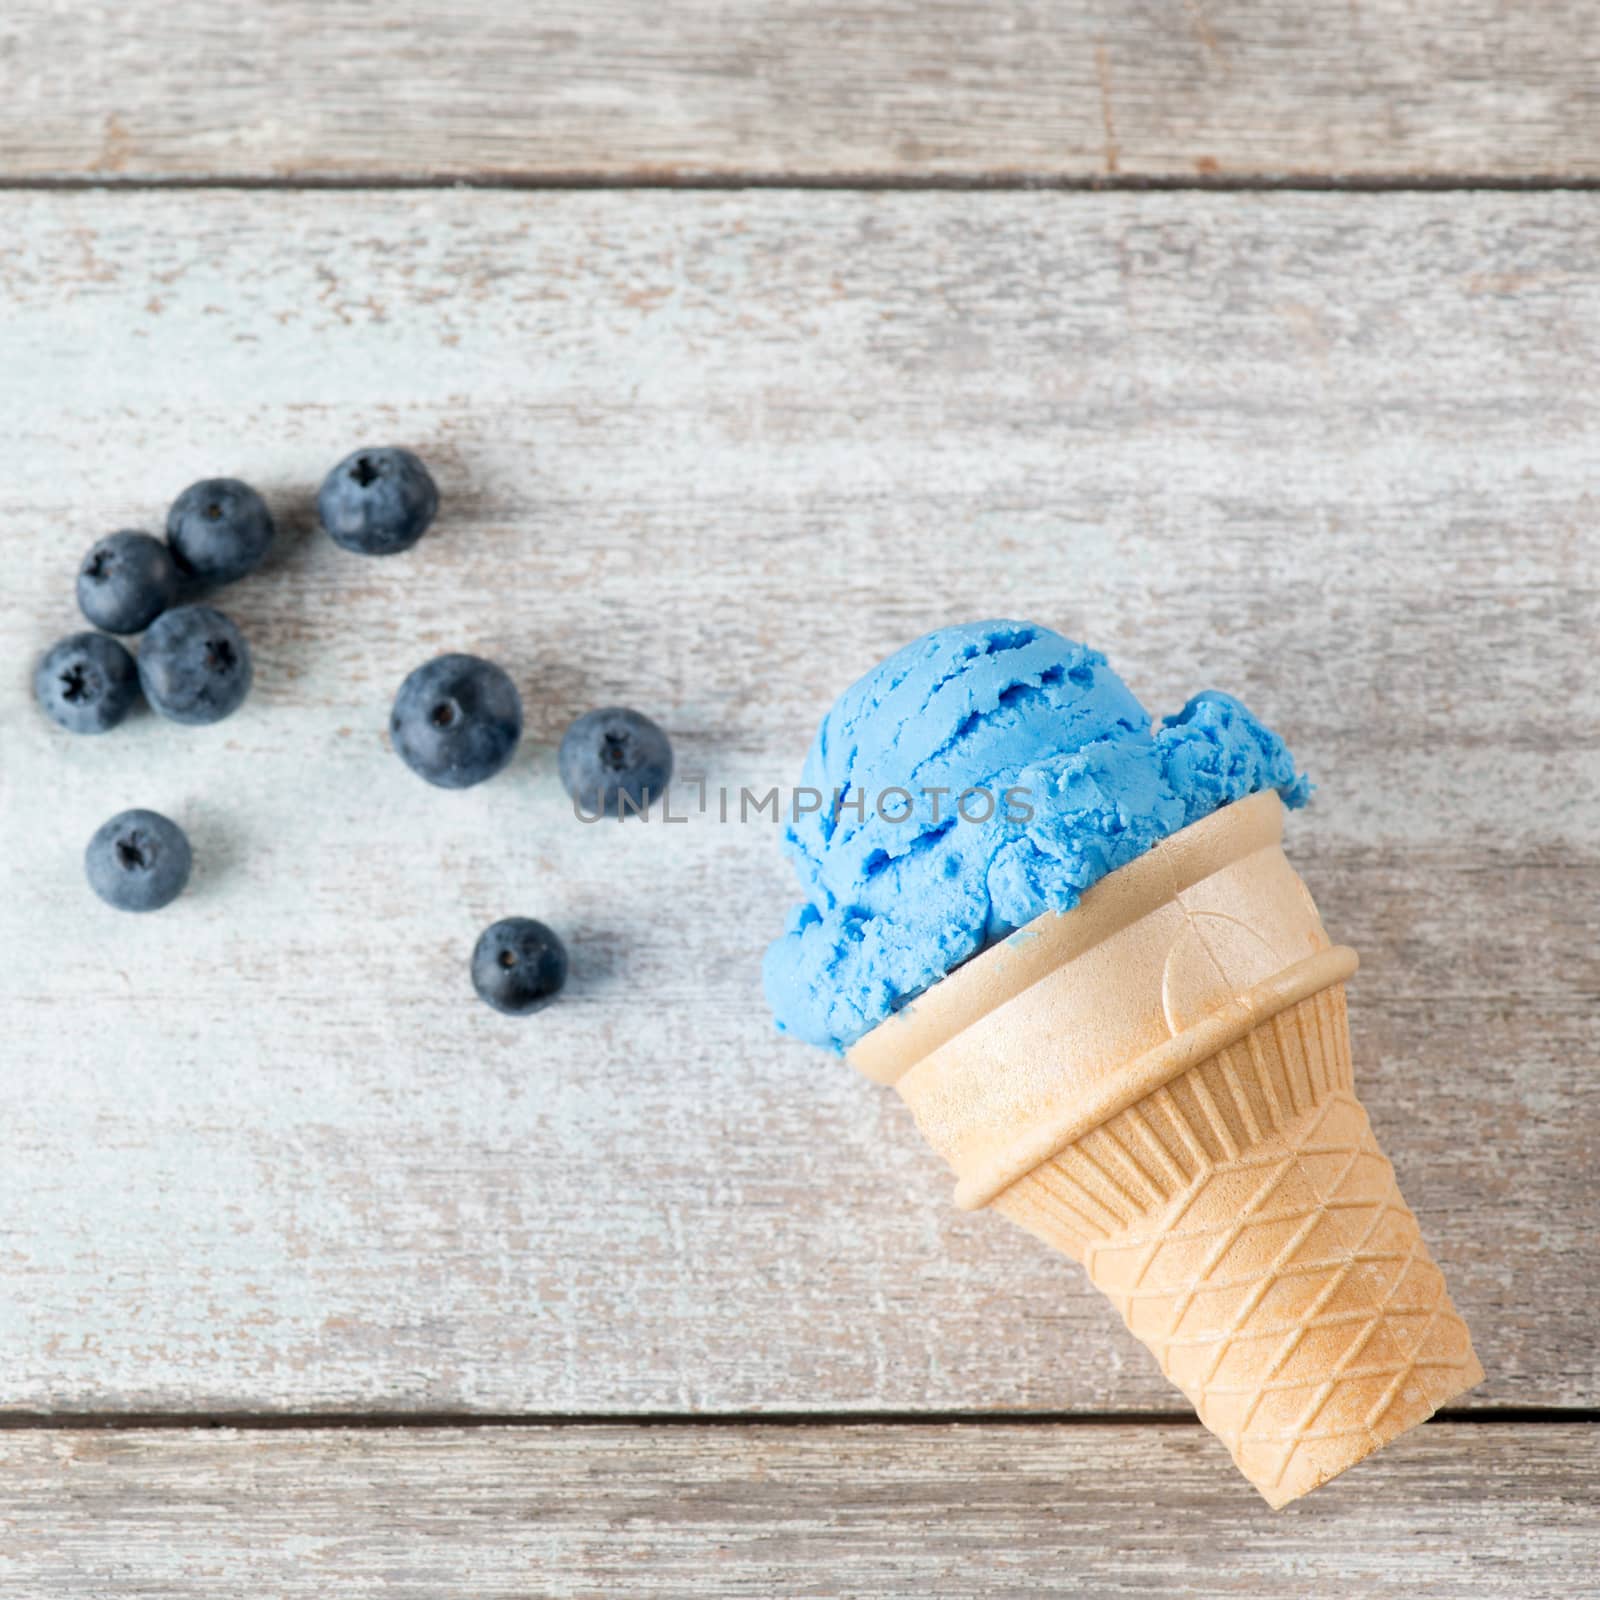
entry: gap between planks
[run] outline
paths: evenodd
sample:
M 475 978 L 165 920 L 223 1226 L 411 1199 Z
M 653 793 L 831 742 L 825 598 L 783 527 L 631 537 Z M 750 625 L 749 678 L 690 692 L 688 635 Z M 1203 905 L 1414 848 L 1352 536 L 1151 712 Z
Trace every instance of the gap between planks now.
M 607 191 L 700 192 L 782 191 L 838 193 L 1173 193 L 1228 194 L 1278 193 L 1395 194 L 1600 192 L 1600 177 L 1546 172 L 1509 177 L 1475 173 L 1375 175 L 1369 174 L 1110 175 L 1093 176 L 1044 173 L 900 175 L 870 172 L 818 175 L 772 172 L 694 174 L 575 172 L 566 173 L 396 174 L 288 175 L 276 178 L 250 174 L 49 176 L 0 178 L 0 192 L 82 193 L 175 191 L 316 192 L 396 192 L 445 190 L 535 192 Z
M 872 1412 L 589 1412 L 583 1413 L 428 1411 L 411 1413 L 318 1411 L 290 1412 L 0 1412 L 0 1432 L 99 1430 L 107 1432 L 233 1430 L 257 1432 L 483 1430 L 514 1428 L 694 1428 L 883 1429 L 954 1426 L 1013 1427 L 1199 1427 L 1199 1417 L 1188 1411 L 902 1411 Z M 1427 1420 L 1428 1425 L 1600 1425 L 1600 1408 L 1500 1407 L 1483 1409 L 1445 1408 Z

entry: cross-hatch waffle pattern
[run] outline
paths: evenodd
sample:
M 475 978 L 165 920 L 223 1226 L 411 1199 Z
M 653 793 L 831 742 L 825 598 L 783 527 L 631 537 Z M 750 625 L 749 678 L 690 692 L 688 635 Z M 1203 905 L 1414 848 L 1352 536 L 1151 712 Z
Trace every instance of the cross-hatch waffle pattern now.
M 996 1204 L 1057 1248 L 1077 1256 L 1269 1502 L 1281 1506 L 1364 1457 L 1482 1379 L 1465 1330 L 1352 1089 L 1343 986 L 1338 984 L 1282 1012 L 1228 1048 L 1134 1104 L 1017 1183 Z

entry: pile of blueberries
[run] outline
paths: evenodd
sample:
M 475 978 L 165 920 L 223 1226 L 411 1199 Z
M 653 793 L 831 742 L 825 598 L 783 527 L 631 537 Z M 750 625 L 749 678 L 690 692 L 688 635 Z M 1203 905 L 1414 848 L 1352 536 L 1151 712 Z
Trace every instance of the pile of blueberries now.
M 140 695 L 161 715 L 182 725 L 214 724 L 238 710 L 252 685 L 249 645 L 234 621 L 202 599 L 261 565 L 274 539 L 274 523 L 262 497 L 244 482 L 219 477 L 192 484 L 168 511 L 165 542 L 140 531 L 120 531 L 97 541 L 80 566 L 76 589 L 80 609 L 95 629 L 65 637 L 42 656 L 33 679 L 38 704 L 61 727 L 79 734 L 105 734 L 123 721 Z M 521 738 L 524 714 L 516 687 L 499 665 L 455 652 L 429 661 L 406 676 L 394 703 L 389 726 L 394 749 L 416 775 L 441 788 L 467 788 L 491 778 L 508 764 Z M 419 541 L 438 514 L 439 492 L 423 461 L 401 448 L 367 448 L 350 454 L 327 475 L 316 498 L 320 522 L 338 546 L 358 554 L 380 556 L 407 550 Z M 586 817 L 642 815 L 670 782 L 673 754 L 665 731 L 639 712 L 612 706 L 579 716 L 563 737 L 557 761 L 563 785 Z M 158 910 L 179 897 L 191 876 L 192 851 L 183 829 L 160 813 L 139 809 L 122 812 L 95 831 L 84 861 L 90 886 L 108 905 L 134 913 Z M 559 936 L 536 919 L 513 917 L 496 922 L 480 936 L 470 962 L 478 995 L 498 1011 L 524 1016 L 550 1003 L 566 983 L 567 956 Z M 143 634 L 137 660 L 115 635 Z

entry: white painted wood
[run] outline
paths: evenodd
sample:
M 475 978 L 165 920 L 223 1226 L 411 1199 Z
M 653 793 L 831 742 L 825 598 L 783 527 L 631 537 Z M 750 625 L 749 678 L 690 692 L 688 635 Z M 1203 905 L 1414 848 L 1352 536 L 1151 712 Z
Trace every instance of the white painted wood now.
M 1284 1513 L 1270 1513 L 1203 1429 L 1181 1426 L 591 1428 L 250 1433 L 211 1431 L 13 1433 L 0 1436 L 0 1573 L 12 1591 L 42 1600 L 211 1599 L 221 1593 L 431 1600 L 462 1593 L 483 1600 L 592 1596 L 1016 1596 L 1041 1594 L 1348 1597 L 1591 1597 L 1599 1593 L 1600 1523 L 1592 1512 L 1600 1429 L 1569 1426 L 1432 1426 L 1417 1431 Z
M 0 207 L 0 535 L 8 596 L 0 614 L 0 1401 L 13 1408 L 628 1410 L 1003 1407 L 1171 1408 L 1177 1399 L 1078 1274 L 996 1219 L 964 1216 L 892 1097 L 769 1031 L 756 966 L 791 891 L 769 824 L 582 827 L 556 786 L 551 746 L 569 717 L 598 702 L 634 702 L 672 729 L 683 769 L 735 787 L 788 779 L 831 696 L 884 652 L 943 620 L 1024 613 L 1101 644 L 1157 712 L 1207 684 L 1237 691 L 1287 735 L 1321 786 L 1289 842 L 1335 933 L 1364 953 L 1351 1004 L 1362 1092 L 1490 1373 L 1484 1403 L 1597 1404 L 1593 1322 L 1600 809 L 1594 650 L 1600 490 L 1600 214 L 1588 195 L 1358 196 L 788 195 L 11 195 Z M 71 576 L 92 535 L 157 523 L 176 490 L 213 471 L 259 481 L 284 519 L 279 554 L 223 600 L 255 642 L 257 692 L 230 723 L 186 732 L 146 716 L 99 742 L 58 735 L 28 702 L 33 655 L 74 623 Z M 385 750 L 388 699 L 410 666 L 450 646 L 501 658 L 525 690 L 529 739 L 513 772 L 469 794 L 428 790 Z M 311 531 L 306 508 L 322 471 L 352 446 L 409 443 L 436 466 L 445 516 L 413 554 L 362 562 Z M 192 893 L 161 917 L 123 920 L 88 897 L 78 859 L 95 824 L 133 803 L 164 808 L 190 828 L 199 861 Z M 545 916 L 572 941 L 572 993 L 532 1022 L 498 1020 L 472 1000 L 465 959 L 482 924 L 513 911 Z
M 928 3 L 916 0 L 544 0 L 534 6 L 506 1 L 286 0 L 246 7 L 224 0 L 129 0 L 116 6 L 13 0 L 0 13 L 0 173 L 15 176 L 334 178 L 352 175 L 652 179 L 740 175 L 815 178 L 1222 176 L 1600 175 L 1593 87 L 1600 62 L 1591 8 L 1580 0 L 1361 0 L 1336 7 L 1226 0 Z

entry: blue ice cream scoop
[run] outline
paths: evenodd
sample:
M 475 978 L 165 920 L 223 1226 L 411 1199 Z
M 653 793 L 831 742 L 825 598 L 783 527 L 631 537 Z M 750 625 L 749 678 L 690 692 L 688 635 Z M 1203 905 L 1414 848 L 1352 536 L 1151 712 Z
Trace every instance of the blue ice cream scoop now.
M 1230 695 L 1204 691 L 1154 729 L 1149 715 L 1099 653 L 1035 624 L 999 620 L 941 628 L 903 648 L 845 691 L 824 719 L 805 762 L 800 785 L 821 802 L 785 828 L 784 841 L 805 895 L 763 961 L 766 994 L 781 1030 L 840 1052 L 963 961 L 1045 913 L 1069 911 L 1088 887 L 1164 838 L 1234 800 L 1271 787 L 1293 808 L 1304 804 L 1311 788 L 1280 739 Z

